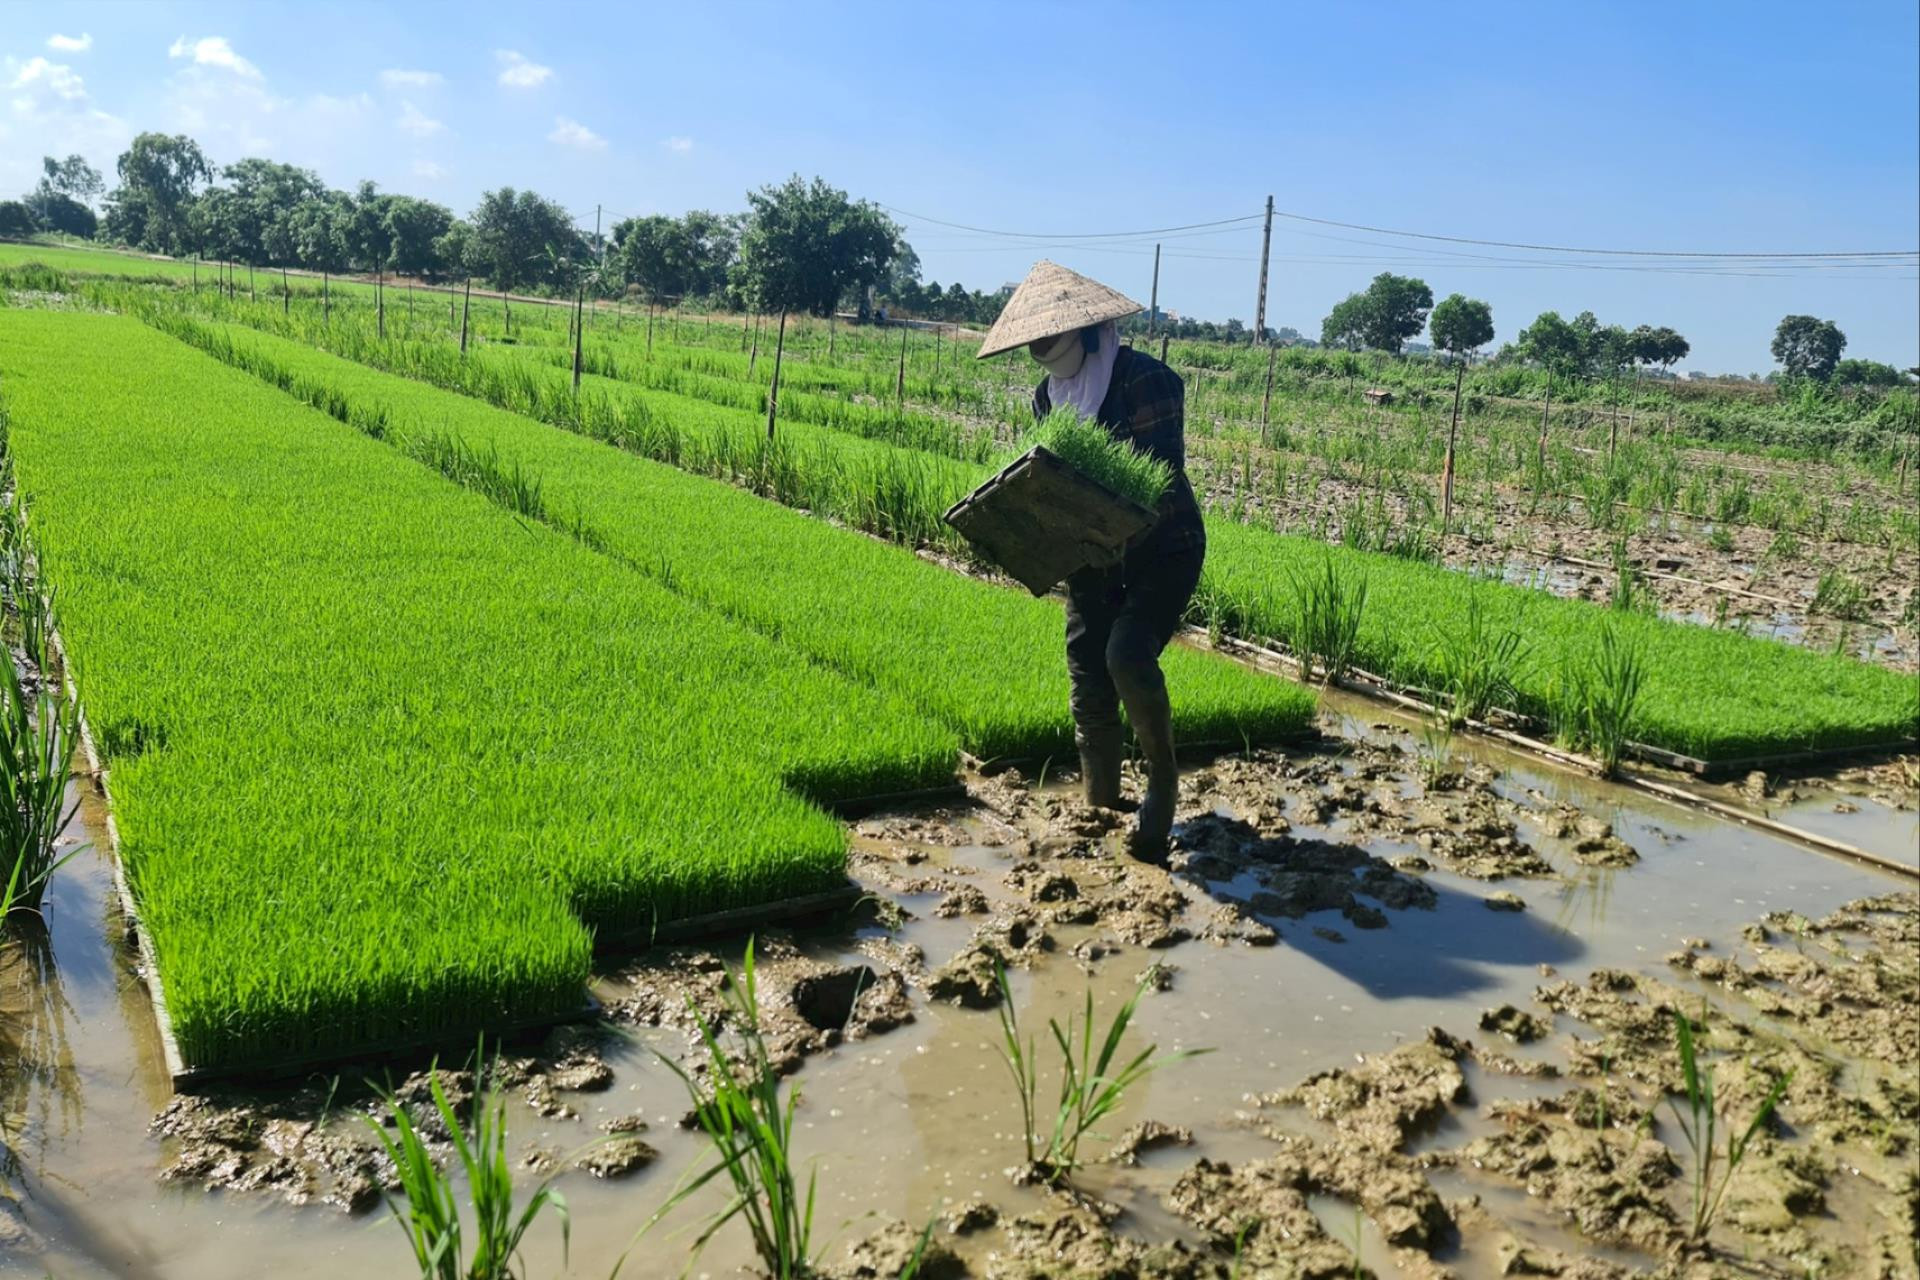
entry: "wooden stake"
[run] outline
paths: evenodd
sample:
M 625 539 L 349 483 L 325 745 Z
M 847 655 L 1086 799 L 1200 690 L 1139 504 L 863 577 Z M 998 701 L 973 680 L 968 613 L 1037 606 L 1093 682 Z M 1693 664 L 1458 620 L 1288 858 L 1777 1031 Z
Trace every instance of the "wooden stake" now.
M 1164 334 L 1161 337 L 1160 352 L 1159 358 L 1161 363 L 1165 364 L 1167 359 L 1168 347 L 1170 335 Z
M 283 283 L 283 315 L 290 314 L 290 288 L 288 283 L 287 270 L 284 264 L 282 269 Z
M 471 289 L 471 279 L 470 275 L 465 278 L 464 292 L 460 315 L 460 351 L 463 357 L 467 351 Z
M 907 349 L 907 341 L 908 331 L 903 325 L 897 376 L 896 393 L 899 406 L 903 409 L 904 405 L 904 380 Z
M 1462 360 L 1456 365 L 1456 383 L 1442 478 L 1443 504 L 1442 538 L 1448 534 L 1453 497 L 1456 439 L 1462 386 L 1466 361 Z
M 646 355 L 650 361 L 653 338 L 654 320 L 655 313 L 654 303 L 650 298 L 646 336 Z
M 1269 432 L 1269 415 L 1271 395 L 1273 387 L 1278 346 L 1270 348 L 1262 405 L 1261 424 L 1261 439 L 1263 446 L 1267 444 Z
M 330 322 L 330 293 L 329 274 L 323 269 L 323 323 Z
M 382 269 L 377 275 L 376 290 L 377 334 L 380 339 L 384 340 L 385 335 L 384 326 L 384 274 Z
M 752 378 L 757 361 L 758 340 L 760 328 L 758 313 L 754 316 L 752 348 L 750 352 L 748 375 L 749 381 Z
M 782 355 L 787 315 L 787 310 L 784 306 L 781 311 L 776 348 L 775 363 L 769 391 L 767 415 L 767 436 L 770 443 L 774 439 Z
M 257 303 L 257 295 L 255 289 L 255 282 L 254 267 L 253 263 L 249 260 L 249 296 L 250 304 Z
M 584 296 L 584 285 L 577 285 L 573 324 L 573 341 L 572 386 L 573 392 L 577 396 L 580 388 L 582 369 L 582 303 Z

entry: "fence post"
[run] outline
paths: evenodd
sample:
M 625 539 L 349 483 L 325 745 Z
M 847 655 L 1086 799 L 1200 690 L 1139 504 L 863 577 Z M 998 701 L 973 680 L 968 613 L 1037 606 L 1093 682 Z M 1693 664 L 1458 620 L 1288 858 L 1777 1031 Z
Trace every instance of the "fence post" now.
M 286 267 L 283 265 L 282 271 L 283 281 L 283 316 L 290 313 L 290 289 Z
M 464 292 L 460 315 L 460 351 L 463 357 L 467 350 L 470 302 L 471 292 L 471 275 L 465 278 Z
M 580 388 L 582 369 L 582 303 L 584 296 L 584 285 L 576 285 L 576 303 L 574 311 L 573 340 L 572 385 L 573 392 L 577 396 Z
M 249 260 L 249 298 L 250 304 L 257 303 L 257 294 L 255 288 L 255 281 L 254 264 Z
M 1461 393 L 1464 375 L 1465 363 L 1463 359 L 1456 365 L 1456 383 L 1442 478 L 1443 500 L 1443 517 L 1441 534 L 1444 539 L 1448 532 L 1453 496 L 1455 465 L 1455 449 Z
M 1261 440 L 1264 447 L 1268 443 L 1270 403 L 1274 380 L 1278 346 L 1270 346 L 1263 398 L 1261 420 Z
M 383 269 L 377 273 L 376 290 L 377 330 L 378 337 L 383 341 L 385 336 L 384 325 L 384 274 Z
M 899 407 L 903 410 L 904 404 L 904 381 L 908 330 L 903 325 L 897 375 L 896 394 Z
M 758 313 L 754 313 L 753 338 L 747 375 L 750 381 L 757 363 L 758 340 L 760 327 Z M 784 326 L 784 312 L 783 314 L 783 328 Z
M 1170 335 L 1162 334 L 1161 339 L 1159 359 L 1164 364 L 1166 363 L 1168 350 L 1168 346 Z
M 780 375 L 787 313 L 787 309 L 783 306 L 780 317 L 775 362 L 768 398 L 767 423 L 767 435 L 770 443 L 774 438 Z

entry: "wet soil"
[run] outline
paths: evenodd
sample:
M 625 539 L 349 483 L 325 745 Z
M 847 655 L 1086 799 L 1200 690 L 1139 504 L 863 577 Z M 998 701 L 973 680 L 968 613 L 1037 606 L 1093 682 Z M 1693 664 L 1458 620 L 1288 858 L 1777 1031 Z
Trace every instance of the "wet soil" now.
M 870 897 L 842 922 L 756 938 L 757 1013 L 772 1068 L 800 1098 L 795 1139 L 822 1181 L 822 1269 L 833 1276 L 895 1276 L 927 1237 L 922 1275 L 1004 1277 L 1655 1275 L 1912 1276 L 1920 1093 L 1920 898 L 1888 878 L 1473 747 L 1435 771 L 1403 724 L 1338 717 L 1325 746 L 1216 758 L 1183 777 L 1174 852 L 1164 869 L 1121 853 L 1127 819 L 1011 771 L 970 778 L 965 802 L 855 823 L 851 869 Z M 0 1225 L 17 1256 L 61 1275 L 408 1274 L 398 1232 L 375 1216 L 395 1178 L 375 1136 L 387 1087 L 443 1157 L 449 1150 L 431 1082 L 462 1112 L 477 1088 L 471 1065 L 342 1071 L 289 1088 L 167 1097 L 136 1034 L 146 1014 L 122 953 L 100 948 L 97 868 L 77 873 L 51 905 L 54 976 L 61 992 L 13 1015 L 57 1070 L 20 1074 L 8 1144 L 21 1158 Z M 663 1057 L 704 1088 L 703 1021 L 740 1061 L 741 1011 L 729 997 L 744 938 L 654 951 L 606 965 L 595 983 L 604 1018 L 510 1045 L 499 1061 L 522 1187 L 555 1176 L 573 1205 L 575 1252 L 563 1272 L 552 1227 L 536 1228 L 528 1275 L 602 1275 L 701 1153 L 688 1094 Z M 1018 1113 L 997 1049 L 1002 969 L 1025 1029 L 1078 1015 L 1089 992 L 1102 1019 L 1138 991 L 1133 1049 L 1214 1051 L 1173 1062 L 1136 1088 L 1086 1142 L 1081 1167 L 1052 1184 L 1022 1168 Z M 1694 1236 L 1675 1017 L 1689 1020 L 1728 1126 L 1743 1127 L 1783 1076 L 1778 1114 L 1760 1129 L 1703 1241 Z M 678 1275 L 688 1239 L 663 1232 L 623 1274 Z M 720 1276 L 750 1261 L 730 1227 L 698 1269 Z M 1911 804 L 1901 775 L 1870 772 L 1840 780 Z M 1728 892 L 1728 858 L 1753 892 Z M 51 1030 L 49 1008 L 85 1010 Z
M 1610 603 L 1617 587 L 1616 552 L 1624 536 L 1625 560 L 1640 574 L 1638 583 L 1664 615 L 1705 624 L 1735 627 L 1828 651 L 1838 646 L 1862 658 L 1905 670 L 1919 669 L 1920 547 L 1878 546 L 1807 536 L 1781 537 L 1775 530 L 1683 516 L 1650 517 L 1627 534 L 1595 527 L 1572 501 L 1572 518 L 1549 520 L 1525 490 L 1501 486 L 1492 491 L 1492 508 L 1481 505 L 1485 494 L 1476 488 L 1471 507 L 1460 506 L 1457 523 L 1472 530 L 1447 537 L 1438 552 L 1448 567 L 1498 572 L 1509 581 L 1537 586 L 1558 595 Z M 1311 504 L 1278 503 L 1257 477 L 1252 489 L 1245 484 L 1240 449 L 1216 457 L 1199 447 L 1190 453 L 1194 484 L 1210 507 L 1289 531 L 1341 537 L 1340 514 L 1354 505 L 1381 503 L 1392 527 L 1435 523 L 1430 512 L 1413 510 L 1404 497 L 1324 471 L 1318 459 L 1286 455 L 1289 469 L 1315 471 Z M 1813 608 L 1821 576 L 1835 571 L 1865 589 L 1857 617 L 1836 617 Z M 1809 477 L 1809 487 L 1841 484 L 1837 475 Z M 1867 496 L 1892 503 L 1892 494 Z

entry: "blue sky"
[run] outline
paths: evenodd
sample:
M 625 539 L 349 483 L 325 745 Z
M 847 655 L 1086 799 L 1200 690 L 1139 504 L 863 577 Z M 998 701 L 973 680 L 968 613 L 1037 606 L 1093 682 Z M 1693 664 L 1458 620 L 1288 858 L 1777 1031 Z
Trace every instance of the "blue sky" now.
M 1049 255 L 1146 300 L 1153 239 L 1063 239 L 1257 214 L 1270 193 L 1281 211 L 1378 227 L 1528 243 L 1693 251 L 1905 251 L 1920 246 L 1920 19 L 1911 0 L 1869 4 L 1097 5 L 781 5 L 106 3 L 0 0 L 0 197 L 30 185 L 42 153 L 84 152 L 104 172 L 135 131 L 189 132 L 221 163 L 256 153 L 312 167 L 340 188 L 366 178 L 467 211 L 483 188 L 529 185 L 582 215 L 741 208 L 745 189 L 801 171 L 899 210 L 930 278 L 992 288 Z M 1354 232 L 1282 219 L 1275 224 L 1268 321 L 1314 333 L 1331 304 L 1386 268 L 1491 301 L 1501 342 L 1545 308 L 1679 328 L 1695 345 L 1686 367 L 1749 372 L 1771 367 L 1766 345 L 1781 314 L 1804 311 L 1838 321 L 1857 356 L 1920 363 L 1914 268 L 1643 270 L 1650 263 L 1591 259 L 1545 269 L 1539 255 Z M 1253 317 L 1260 229 L 1250 222 L 1165 238 L 1161 303 L 1204 318 Z M 990 237 L 933 225 L 927 218 L 1040 238 Z

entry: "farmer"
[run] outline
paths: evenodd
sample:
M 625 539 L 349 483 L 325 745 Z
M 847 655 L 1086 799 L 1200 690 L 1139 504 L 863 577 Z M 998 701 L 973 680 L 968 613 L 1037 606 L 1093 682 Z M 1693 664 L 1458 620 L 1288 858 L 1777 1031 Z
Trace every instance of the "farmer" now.
M 1054 407 L 1070 405 L 1137 450 L 1165 461 L 1174 479 L 1159 504 L 1157 521 L 1111 569 L 1082 569 L 1067 579 L 1066 650 L 1074 724 L 1087 803 L 1121 810 L 1122 704 L 1146 764 L 1147 786 L 1130 840 L 1131 852 L 1146 861 L 1165 861 L 1178 784 L 1169 697 L 1157 659 L 1177 629 L 1199 579 L 1206 548 L 1200 510 L 1184 469 L 1184 386 L 1168 365 L 1119 342 L 1116 320 L 1143 310 L 1136 303 L 1091 279 L 1043 259 L 1014 291 L 977 352 L 981 359 L 1023 346 L 1046 371 L 1034 394 L 1034 413 L 1043 419 Z

